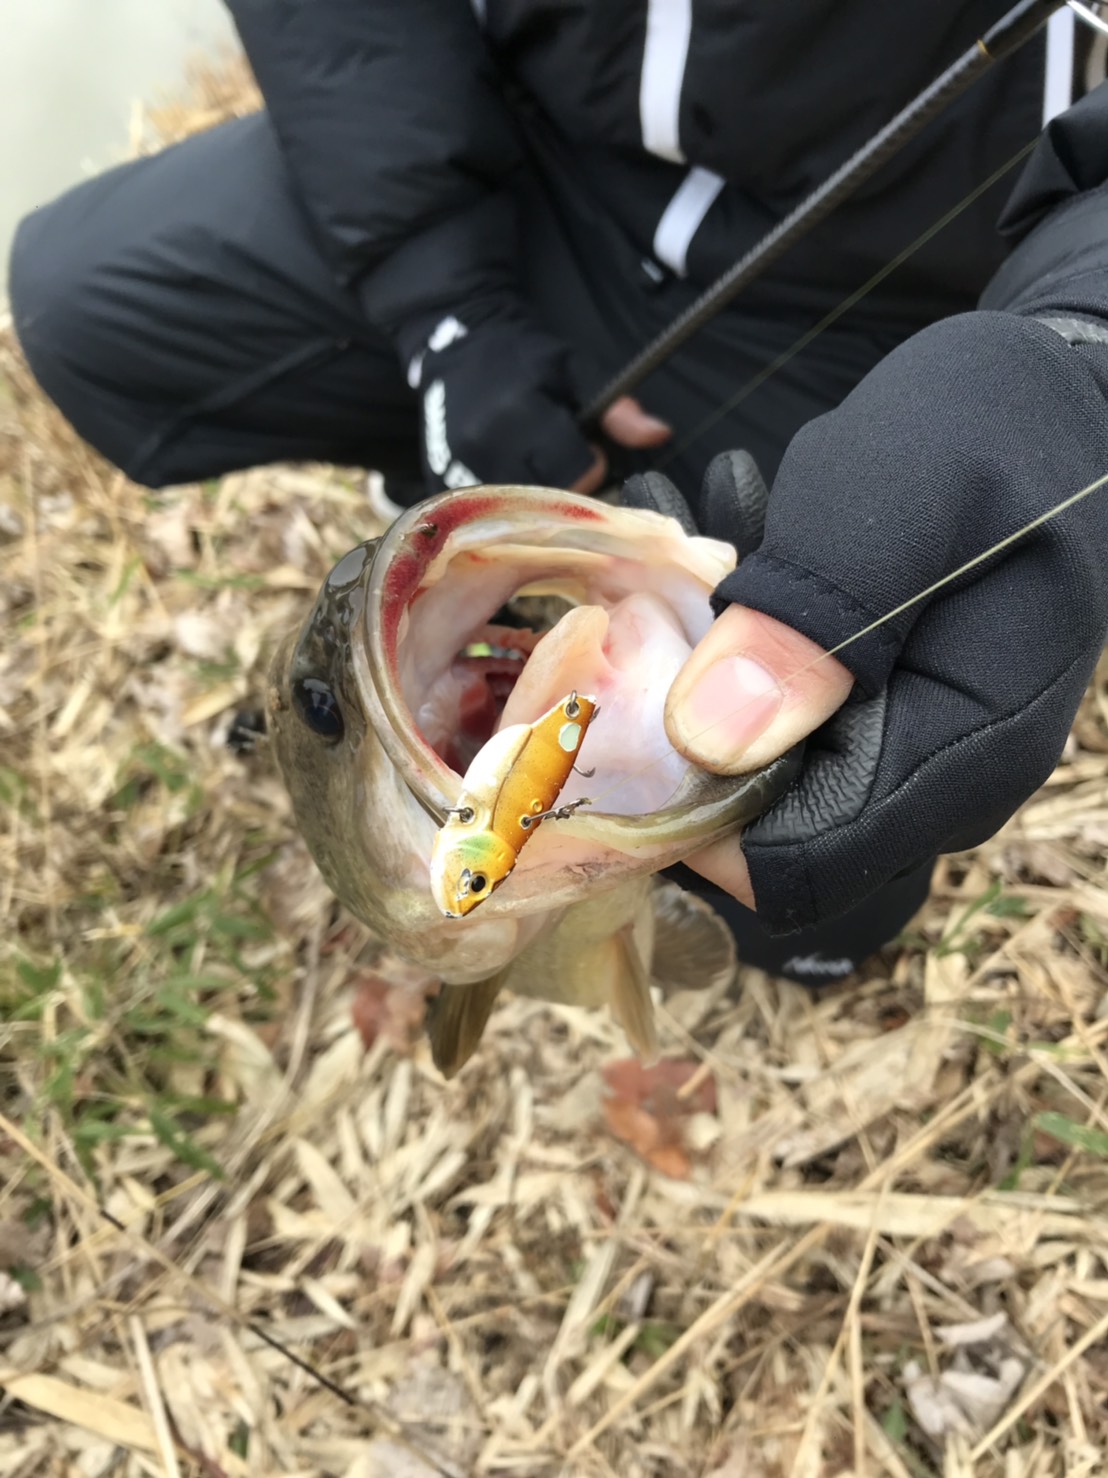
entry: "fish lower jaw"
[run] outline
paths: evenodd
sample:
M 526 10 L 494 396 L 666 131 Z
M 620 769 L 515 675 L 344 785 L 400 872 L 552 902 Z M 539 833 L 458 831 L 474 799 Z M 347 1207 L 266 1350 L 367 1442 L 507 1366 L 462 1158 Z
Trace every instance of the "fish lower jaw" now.
M 390 949 L 412 964 L 436 976 L 446 985 L 466 985 L 476 983 L 507 967 L 524 948 L 562 918 L 565 909 L 556 909 L 523 916 L 487 916 L 483 909 L 465 918 L 448 919 L 437 914 L 417 930 L 408 928 L 384 930 Z

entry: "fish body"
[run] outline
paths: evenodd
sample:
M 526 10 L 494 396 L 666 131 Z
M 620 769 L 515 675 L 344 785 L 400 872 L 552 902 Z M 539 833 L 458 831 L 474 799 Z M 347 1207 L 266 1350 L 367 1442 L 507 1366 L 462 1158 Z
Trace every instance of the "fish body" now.
M 343 903 L 397 951 L 445 983 L 430 1026 L 435 1059 L 445 1072 L 456 1070 L 475 1047 L 496 995 L 504 988 L 551 999 L 610 1004 L 641 1050 L 652 1046 L 648 978 L 654 942 L 652 875 L 759 815 L 784 791 L 795 763 L 788 757 L 745 777 L 724 777 L 697 770 L 671 748 L 662 713 L 670 682 L 712 621 L 708 594 L 736 562 L 730 545 L 685 534 L 675 520 L 553 490 L 522 487 L 481 487 L 441 494 L 404 513 L 380 539 L 358 547 L 333 568 L 303 626 L 284 640 L 273 661 L 267 705 L 269 729 L 299 827 L 327 883 Z M 466 802 L 467 765 L 491 739 L 518 725 L 527 734 L 574 690 L 602 710 L 588 727 L 588 779 L 571 768 L 554 796 L 566 819 L 536 827 L 523 847 L 505 843 L 513 861 L 503 881 L 467 917 L 447 917 L 431 886 L 436 839 Z M 492 619 L 513 599 L 539 597 L 565 611 L 546 634 L 513 633 Z M 685 957 L 693 984 L 700 946 L 717 959 L 720 940 L 708 943 L 704 911 L 688 909 Z M 493 775 L 531 782 L 533 768 L 519 762 L 512 735 Z M 512 807 L 543 799 L 543 795 L 512 792 Z

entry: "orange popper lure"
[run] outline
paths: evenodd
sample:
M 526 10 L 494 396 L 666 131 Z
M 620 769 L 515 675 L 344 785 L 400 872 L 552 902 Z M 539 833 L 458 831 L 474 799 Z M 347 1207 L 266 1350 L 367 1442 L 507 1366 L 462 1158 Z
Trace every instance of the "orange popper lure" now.
M 600 710 L 594 699 L 573 692 L 531 724 L 511 725 L 493 736 L 476 755 L 463 778 L 460 799 L 436 835 L 431 855 L 430 872 L 432 895 L 446 917 L 461 917 L 471 912 L 510 875 L 527 840 L 545 818 L 565 819 L 589 800 L 585 797 L 558 807 L 555 802 L 568 779 L 588 728 Z

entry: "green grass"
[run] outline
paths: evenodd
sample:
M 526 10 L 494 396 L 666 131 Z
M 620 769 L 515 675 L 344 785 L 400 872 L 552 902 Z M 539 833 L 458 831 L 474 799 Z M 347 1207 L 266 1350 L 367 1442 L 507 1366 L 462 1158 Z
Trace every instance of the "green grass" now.
M 13 940 L 0 958 L 0 1067 L 12 1081 L 5 1096 L 32 1135 L 42 1135 L 52 1114 L 69 1139 L 86 1173 L 96 1181 L 100 1148 L 130 1136 L 154 1136 L 182 1166 L 219 1176 L 221 1168 L 204 1147 L 204 1129 L 215 1117 L 235 1113 L 238 1104 L 216 1088 L 219 1044 L 206 1025 L 216 1010 L 255 1025 L 274 1017 L 279 966 L 272 963 L 274 931 L 261 899 L 261 872 L 272 859 L 272 840 L 248 833 L 238 841 L 236 858 L 209 881 L 182 892 L 180 854 L 163 855 L 152 865 L 150 896 L 172 899 L 151 916 L 148 903 L 130 898 L 127 881 L 107 866 L 98 872 L 96 888 L 66 903 L 59 942 Z M 152 742 L 136 749 L 121 770 L 119 787 L 109 803 L 106 836 L 126 825 L 126 813 L 139 799 L 184 798 L 185 825 L 207 826 L 208 800 L 185 755 Z M 21 780 L 0 774 L 13 798 L 25 794 Z

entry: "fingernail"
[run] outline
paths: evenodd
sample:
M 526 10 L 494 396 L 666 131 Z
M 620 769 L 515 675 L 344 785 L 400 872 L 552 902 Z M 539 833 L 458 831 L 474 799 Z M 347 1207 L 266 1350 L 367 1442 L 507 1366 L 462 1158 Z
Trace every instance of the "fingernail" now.
M 694 683 L 683 701 L 675 706 L 672 718 L 689 753 L 711 767 L 724 767 L 739 759 L 752 742 L 765 732 L 781 708 L 785 694 L 771 671 L 751 658 L 741 655 L 722 658 L 708 667 Z
M 641 433 L 655 442 L 667 440 L 672 436 L 672 429 L 669 424 L 653 416 L 645 415 L 641 427 Z

